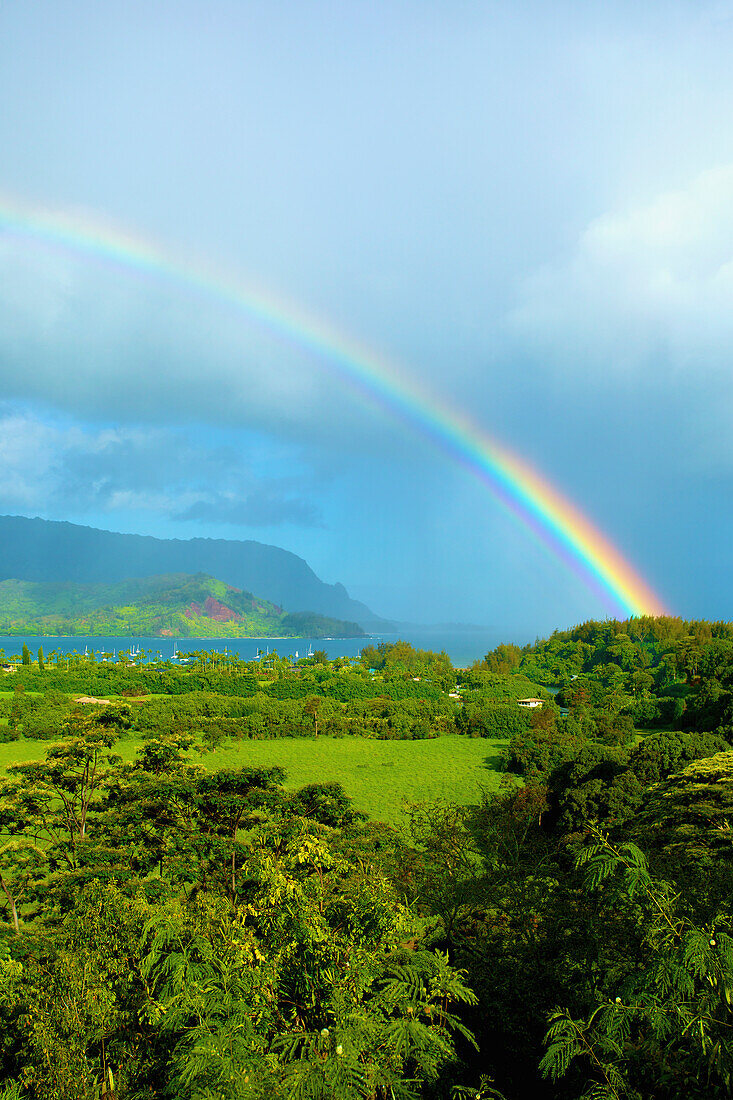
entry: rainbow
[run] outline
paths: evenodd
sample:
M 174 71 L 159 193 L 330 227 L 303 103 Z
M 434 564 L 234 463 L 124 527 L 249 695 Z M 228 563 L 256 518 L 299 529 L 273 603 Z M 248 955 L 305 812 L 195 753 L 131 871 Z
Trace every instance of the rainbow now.
M 322 365 L 342 382 L 346 382 L 393 415 L 402 417 L 485 485 L 497 499 L 598 596 L 613 615 L 666 614 L 661 601 L 609 540 L 570 502 L 532 467 L 491 437 L 460 410 L 452 408 L 417 384 L 404 370 L 291 303 L 277 299 L 243 282 L 239 277 L 173 256 L 170 252 L 91 219 L 29 206 L 0 196 L 0 229 L 4 235 L 31 241 L 147 275 L 168 279 L 239 309 L 278 336 L 317 356 Z

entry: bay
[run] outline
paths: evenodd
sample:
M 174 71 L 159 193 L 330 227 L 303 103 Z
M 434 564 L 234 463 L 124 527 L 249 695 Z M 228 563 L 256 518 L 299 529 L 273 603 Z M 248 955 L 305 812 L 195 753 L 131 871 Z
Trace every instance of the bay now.
M 357 657 L 364 645 L 405 640 L 417 648 L 446 652 L 456 667 L 467 667 L 505 639 L 494 631 L 481 629 L 463 630 L 417 628 L 395 633 L 379 633 L 359 638 L 281 638 L 177 638 L 70 636 L 0 636 L 0 648 L 8 659 L 19 656 L 25 642 L 35 660 L 39 647 L 43 648 L 46 660 L 53 652 L 64 656 L 94 652 L 99 660 L 103 655 L 140 650 L 140 660 L 151 661 L 168 660 L 175 656 L 201 650 L 233 653 L 245 660 L 253 660 L 259 653 L 276 652 L 281 656 L 306 657 L 309 651 L 325 650 L 331 659 L 342 656 Z

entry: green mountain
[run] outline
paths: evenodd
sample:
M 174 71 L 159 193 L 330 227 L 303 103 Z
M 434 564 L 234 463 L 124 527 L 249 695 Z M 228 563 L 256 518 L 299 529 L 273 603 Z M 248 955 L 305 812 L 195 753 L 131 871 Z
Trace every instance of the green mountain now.
M 239 588 L 255 592 L 273 603 L 297 612 L 316 612 L 327 616 L 358 623 L 367 629 L 390 630 L 393 625 L 378 617 L 360 602 L 351 599 L 341 583 L 327 584 L 320 580 L 304 560 L 291 552 L 258 542 L 201 538 L 187 539 L 164 539 L 105 531 L 69 523 L 16 516 L 0 516 L 0 579 L 18 578 L 36 582 L 113 583 L 134 576 L 141 578 L 179 573 L 211 575 Z
M 310 612 L 287 613 L 275 604 L 202 573 L 194 575 L 179 573 L 124 580 L 111 584 L 103 583 L 87 584 L 25 581 L 14 579 L 0 581 L 0 635 L 37 634 L 55 635 L 216 637 L 364 637 L 360 625 Z

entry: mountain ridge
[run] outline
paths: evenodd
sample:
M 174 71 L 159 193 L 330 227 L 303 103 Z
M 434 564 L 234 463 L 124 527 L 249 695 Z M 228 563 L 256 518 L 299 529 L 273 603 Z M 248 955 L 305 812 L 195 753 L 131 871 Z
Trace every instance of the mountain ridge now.
M 282 548 L 250 540 L 213 539 L 200 537 L 192 539 L 161 539 L 154 536 L 125 534 L 56 520 L 4 515 L 0 517 L 0 580 L 15 579 L 39 582 L 111 583 L 128 579 L 178 573 L 193 574 L 204 573 L 233 586 L 257 593 L 259 597 L 292 612 L 312 612 L 354 622 L 367 629 L 388 628 L 390 624 L 351 596 L 340 582 L 331 585 L 321 581 L 303 558 Z

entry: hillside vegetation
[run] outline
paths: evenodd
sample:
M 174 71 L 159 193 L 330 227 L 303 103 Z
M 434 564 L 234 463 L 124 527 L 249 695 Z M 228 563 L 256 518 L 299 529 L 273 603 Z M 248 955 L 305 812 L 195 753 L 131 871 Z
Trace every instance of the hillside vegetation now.
M 725 1100 L 733 1087 L 733 629 L 729 624 L 645 619 L 586 624 L 522 649 L 499 647 L 470 670 L 455 669 L 446 655 L 417 650 L 404 642 L 365 647 L 359 658 L 329 660 L 323 650 L 295 662 L 272 653 L 254 662 L 214 652 L 194 654 L 190 663 L 96 663 L 87 655 L 26 662 L 4 676 L 0 720 L 1 756 L 12 759 L 0 781 L 0 1098 L 8 1100 L 424 1100 Z M 411 797 L 399 817 L 392 812 L 400 792 Z
M 152 637 L 157 636 L 198 637 L 359 637 L 365 634 L 356 623 L 341 621 L 310 612 L 288 613 L 274 604 L 204 574 L 168 574 L 159 576 L 129 579 L 112 584 L 88 584 L 35 582 L 13 579 L 0 582 L 0 634 L 13 635 L 30 634 Z

